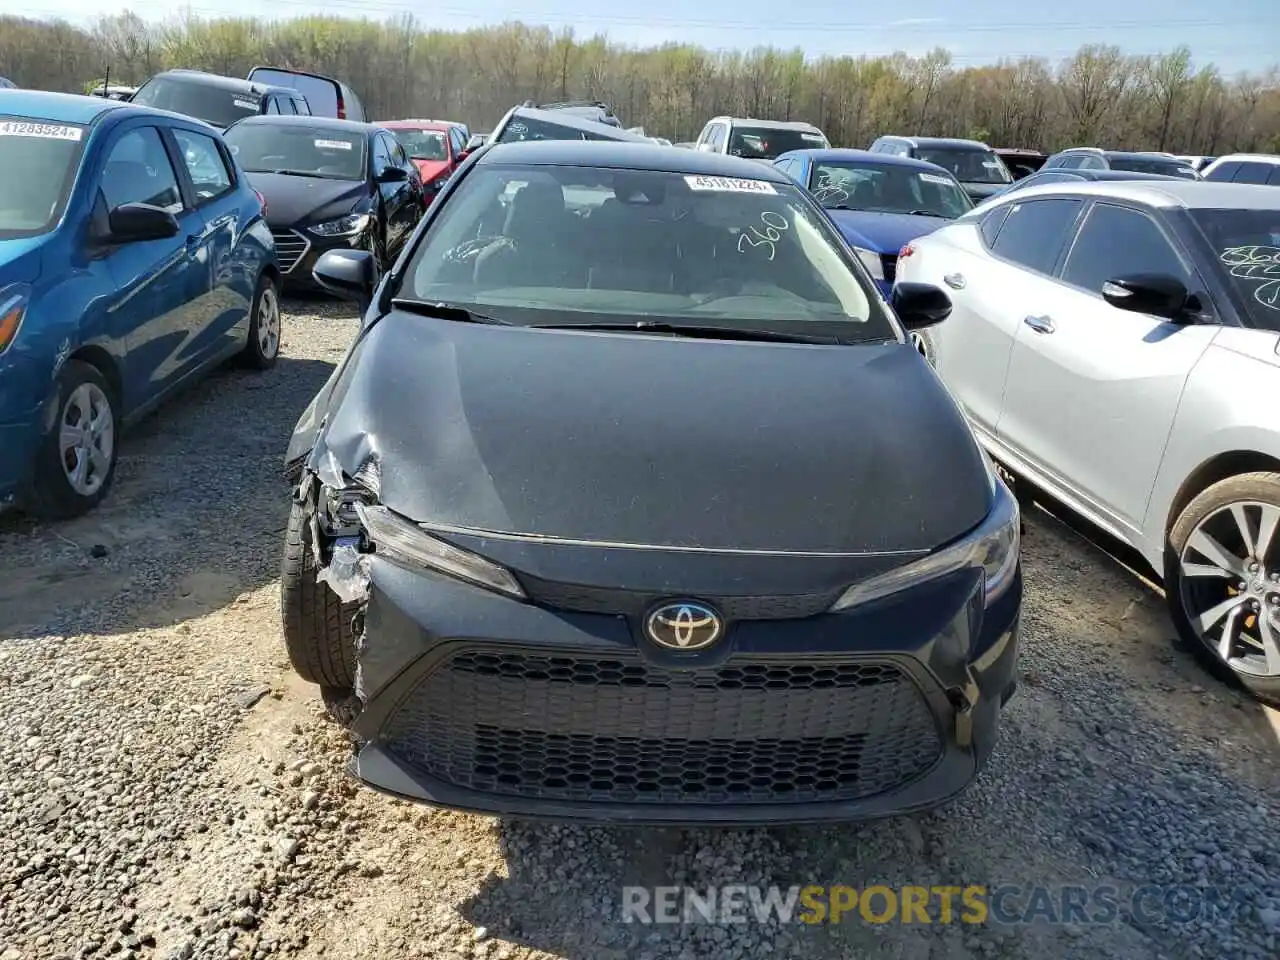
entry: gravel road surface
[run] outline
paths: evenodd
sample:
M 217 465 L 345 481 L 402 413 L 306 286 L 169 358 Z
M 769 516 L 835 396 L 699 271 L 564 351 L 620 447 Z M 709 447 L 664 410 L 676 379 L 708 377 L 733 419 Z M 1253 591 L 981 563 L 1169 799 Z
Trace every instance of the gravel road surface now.
M 12 513 L 0 522 L 0 960 L 64 957 L 622 958 L 1073 958 L 1273 958 L 1280 954 L 1280 730 L 1260 707 L 1205 675 L 1186 653 L 1174 649 L 1158 596 L 1109 556 L 1042 511 L 1029 514 L 1024 547 L 1027 588 L 1022 689 L 1007 711 L 1003 740 L 991 767 L 968 793 L 940 813 L 864 826 L 730 831 L 585 828 L 514 823 L 411 806 L 357 787 L 342 772 L 350 742 L 287 666 L 280 636 L 277 575 L 289 496 L 279 470 L 285 442 L 300 411 L 343 354 L 357 326 L 350 310 L 320 301 L 289 303 L 281 362 L 268 374 L 222 371 L 146 421 L 126 439 L 112 495 L 92 516 L 45 527 Z M 929 885 L 1163 885 L 1192 905 L 1175 919 L 1122 915 L 1115 923 L 745 925 L 636 925 L 621 922 L 622 885 L 866 884 Z M 1233 915 L 1194 909 L 1208 888 L 1237 891 L 1244 900 Z

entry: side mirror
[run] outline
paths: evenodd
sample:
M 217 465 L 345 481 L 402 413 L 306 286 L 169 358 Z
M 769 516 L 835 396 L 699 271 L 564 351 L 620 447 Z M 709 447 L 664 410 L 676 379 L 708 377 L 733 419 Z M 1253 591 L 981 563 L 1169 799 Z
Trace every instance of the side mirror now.
M 945 320 L 951 314 L 952 306 L 950 298 L 941 288 L 928 284 L 903 281 L 895 284 L 892 291 L 891 303 L 902 325 L 909 330 L 916 330 L 932 326 Z
M 1110 279 L 1102 285 L 1101 292 L 1105 301 L 1116 308 L 1137 313 L 1142 313 L 1173 321 L 1188 321 L 1189 297 L 1185 285 L 1175 277 L 1159 274 L 1134 274 Z
M 355 302 L 363 309 L 371 302 L 377 279 L 375 263 L 372 254 L 367 251 L 334 249 L 326 252 L 319 257 L 313 269 L 313 278 L 323 289 L 343 299 Z
M 379 173 L 376 178 L 378 183 L 387 183 L 404 182 L 409 179 L 409 175 L 408 171 L 401 167 L 395 166 L 388 166 Z
M 458 153 L 455 158 L 455 163 L 460 164 L 468 158 L 472 151 L 470 148 L 466 148 Z
M 175 237 L 179 232 L 180 226 L 175 216 L 161 207 L 143 203 L 126 203 L 111 209 L 108 215 L 109 240 L 122 243 L 138 242 Z
M 470 137 L 465 146 L 464 155 L 470 153 L 484 145 L 487 141 L 487 137 L 482 134 L 475 134 Z

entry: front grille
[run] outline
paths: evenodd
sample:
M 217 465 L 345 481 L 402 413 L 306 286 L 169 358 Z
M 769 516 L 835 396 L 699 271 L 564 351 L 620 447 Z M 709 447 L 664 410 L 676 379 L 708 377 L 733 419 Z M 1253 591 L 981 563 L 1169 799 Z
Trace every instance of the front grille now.
M 309 245 L 309 241 L 295 230 L 273 230 L 272 234 L 275 241 L 277 258 L 282 273 L 289 273 L 306 251 Z
M 640 617 L 657 602 L 669 598 L 671 594 L 604 587 L 586 586 L 546 580 L 521 573 L 519 577 L 528 596 L 535 603 L 565 611 L 622 615 Z M 815 616 L 829 610 L 839 597 L 841 589 L 823 593 L 767 596 L 707 596 L 699 598 L 713 605 L 727 621 L 793 619 Z
M 942 750 L 937 724 L 921 692 L 904 672 L 890 663 L 850 660 L 801 663 L 777 658 L 732 658 L 715 667 L 678 670 L 651 665 L 633 653 L 602 658 L 574 652 L 548 654 L 469 644 L 452 653 L 419 682 L 391 714 L 381 734 L 387 749 L 403 762 L 441 780 L 473 791 L 531 799 L 643 804 L 790 803 L 857 800 L 900 787 L 926 774 Z
M 890 284 L 894 283 L 896 275 L 896 268 L 898 257 L 896 254 L 882 254 L 881 256 L 883 273 L 885 281 Z

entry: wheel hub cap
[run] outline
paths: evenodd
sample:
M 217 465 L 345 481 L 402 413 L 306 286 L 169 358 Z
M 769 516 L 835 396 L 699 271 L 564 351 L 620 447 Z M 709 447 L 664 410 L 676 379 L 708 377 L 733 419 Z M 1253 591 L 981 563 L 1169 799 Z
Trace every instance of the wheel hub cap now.
M 101 389 L 94 383 L 81 383 L 69 396 L 64 406 L 60 423 L 59 446 L 64 473 L 72 489 L 82 496 L 93 496 L 105 483 L 110 467 L 114 450 L 114 421 L 109 401 Z

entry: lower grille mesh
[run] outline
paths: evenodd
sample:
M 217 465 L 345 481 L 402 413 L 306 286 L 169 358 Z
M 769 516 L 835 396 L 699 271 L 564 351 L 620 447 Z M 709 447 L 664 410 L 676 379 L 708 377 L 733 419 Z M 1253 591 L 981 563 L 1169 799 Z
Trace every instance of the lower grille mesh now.
M 453 653 L 412 690 L 389 718 L 381 734 L 387 749 L 404 763 L 467 790 L 526 798 L 629 803 L 769 803 L 855 800 L 899 787 L 926 773 L 942 749 L 933 715 L 915 684 L 894 665 L 862 661 L 810 663 L 737 658 L 717 667 L 673 671 L 648 664 L 637 655 L 600 659 L 576 653 L 548 654 L 466 646 Z
M 289 273 L 306 251 L 309 243 L 304 237 L 292 230 L 272 230 L 275 242 L 277 258 L 281 271 L 285 273 Z

